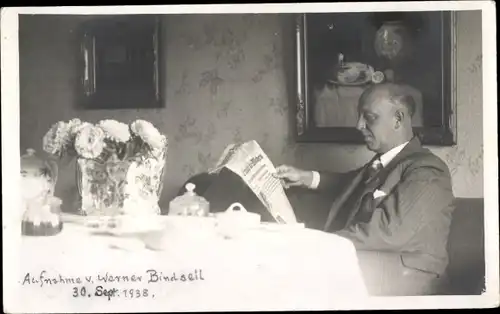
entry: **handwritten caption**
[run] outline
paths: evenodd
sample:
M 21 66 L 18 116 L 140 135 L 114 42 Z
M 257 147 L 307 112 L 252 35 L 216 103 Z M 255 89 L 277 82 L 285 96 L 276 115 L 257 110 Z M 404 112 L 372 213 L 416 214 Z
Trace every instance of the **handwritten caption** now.
M 203 281 L 205 280 L 202 269 L 195 269 L 190 272 L 164 272 L 153 269 L 148 269 L 143 274 L 121 275 L 117 275 L 106 272 L 92 276 L 78 276 L 72 277 L 59 274 L 51 274 L 44 270 L 38 274 L 26 273 L 20 282 L 22 286 L 36 286 L 42 288 L 57 286 L 68 286 L 70 295 L 75 298 L 85 298 L 104 297 L 109 301 L 115 298 L 137 299 L 138 298 L 154 298 L 156 297 L 152 287 L 159 284 L 184 283 L 188 282 Z

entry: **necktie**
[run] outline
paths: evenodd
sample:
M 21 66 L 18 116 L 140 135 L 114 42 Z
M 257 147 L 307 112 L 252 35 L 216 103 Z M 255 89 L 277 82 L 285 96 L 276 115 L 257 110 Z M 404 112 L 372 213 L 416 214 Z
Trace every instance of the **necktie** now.
M 340 230 L 351 224 L 354 217 L 354 221 L 360 220 L 363 221 L 371 217 L 372 210 L 371 206 L 373 203 L 373 197 L 372 193 L 366 193 L 367 186 L 370 182 L 383 167 L 378 155 L 369 165 L 365 165 L 355 184 L 356 185 L 350 185 L 349 191 L 346 197 L 342 197 L 333 204 L 328 217 L 324 230 L 327 231 L 335 231 Z M 351 218 L 352 211 L 358 211 L 355 216 Z
M 368 193 L 363 195 L 360 204 L 360 209 L 355 219 L 356 222 L 368 222 L 371 218 L 374 209 L 373 204 L 374 199 L 372 193 Z M 379 157 L 377 156 L 372 163 L 367 169 L 365 175 L 365 183 L 371 181 L 383 167 Z
M 370 181 L 383 167 L 382 162 L 381 164 L 380 158 L 378 155 L 373 161 L 371 165 L 367 168 L 365 175 L 365 182 Z

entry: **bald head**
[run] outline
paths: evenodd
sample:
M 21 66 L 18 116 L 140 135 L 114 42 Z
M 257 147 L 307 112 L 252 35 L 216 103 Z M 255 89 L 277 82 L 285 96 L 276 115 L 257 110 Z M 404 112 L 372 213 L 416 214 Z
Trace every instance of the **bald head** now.
M 376 98 L 379 100 L 385 100 L 398 109 L 405 109 L 411 118 L 415 112 L 416 103 L 414 99 L 405 86 L 393 83 L 383 83 L 381 84 L 376 84 L 372 85 L 367 89 L 363 93 L 360 98 L 360 104 L 365 103 L 370 99 Z
M 396 146 L 405 142 L 413 137 L 412 124 L 411 118 L 415 111 L 416 104 L 407 87 L 405 86 L 393 83 L 385 83 L 381 84 L 374 84 L 364 91 L 359 101 L 359 117 L 357 127 L 362 133 L 369 149 L 380 153 L 384 153 Z

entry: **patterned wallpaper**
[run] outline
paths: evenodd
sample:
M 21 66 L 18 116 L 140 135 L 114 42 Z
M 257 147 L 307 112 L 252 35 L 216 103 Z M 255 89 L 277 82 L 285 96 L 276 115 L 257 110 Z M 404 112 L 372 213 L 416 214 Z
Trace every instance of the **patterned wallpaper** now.
M 21 149 L 32 147 L 41 151 L 41 138 L 51 124 L 58 120 L 76 117 L 94 122 L 106 118 L 114 118 L 127 123 L 141 117 L 150 121 L 170 137 L 167 176 L 161 202 L 165 207 L 187 178 L 212 166 L 228 143 L 235 141 L 256 139 L 276 164 L 290 163 L 303 168 L 343 171 L 362 165 L 372 156 L 364 147 L 326 144 L 294 144 L 290 121 L 289 106 L 290 100 L 289 75 L 292 63 L 285 52 L 292 52 L 293 47 L 288 35 L 291 30 L 285 16 L 249 14 L 245 15 L 178 15 L 166 17 L 163 24 L 165 37 L 162 42 L 166 52 L 165 82 L 166 103 L 163 109 L 113 110 L 80 111 L 74 107 L 76 96 L 74 89 L 78 81 L 76 71 L 74 30 L 80 21 L 75 17 L 28 17 L 21 19 L 20 34 L 21 115 Z M 482 123 L 481 45 L 481 12 L 460 12 L 459 16 L 458 43 L 458 114 L 459 142 L 456 147 L 432 149 L 449 164 L 453 175 L 455 195 L 463 197 L 483 197 L 482 129 L 477 127 Z M 76 194 L 73 163 L 61 165 L 61 173 L 56 192 L 69 205 Z

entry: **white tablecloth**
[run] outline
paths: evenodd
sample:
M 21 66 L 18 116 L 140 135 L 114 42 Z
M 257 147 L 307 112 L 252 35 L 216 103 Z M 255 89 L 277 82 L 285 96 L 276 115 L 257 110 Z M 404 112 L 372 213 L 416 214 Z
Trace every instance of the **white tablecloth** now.
M 355 249 L 349 241 L 334 235 L 308 229 L 293 229 L 278 231 L 256 230 L 247 232 L 234 239 L 215 237 L 188 241 L 174 235 L 164 251 L 155 251 L 139 246 L 133 248 L 128 246 L 143 244 L 138 240 L 91 234 L 90 229 L 67 223 L 60 235 L 49 237 L 22 237 L 20 256 L 16 303 L 23 312 L 90 312 L 117 311 L 121 312 L 154 311 L 185 311 L 295 309 L 334 309 L 367 295 L 357 261 Z M 107 276 L 141 276 L 141 281 L 104 282 L 102 278 Z M 151 277 L 149 269 L 172 279 L 175 275 L 177 281 L 148 282 Z M 94 296 L 98 286 L 108 289 L 118 289 L 112 298 Z M 39 282 L 42 270 L 44 278 L 55 278 L 58 283 Z M 79 296 L 73 296 L 76 286 Z M 28 273 L 30 284 L 26 282 Z M 182 274 L 186 280 L 181 282 Z M 134 290 L 131 297 L 130 289 Z

